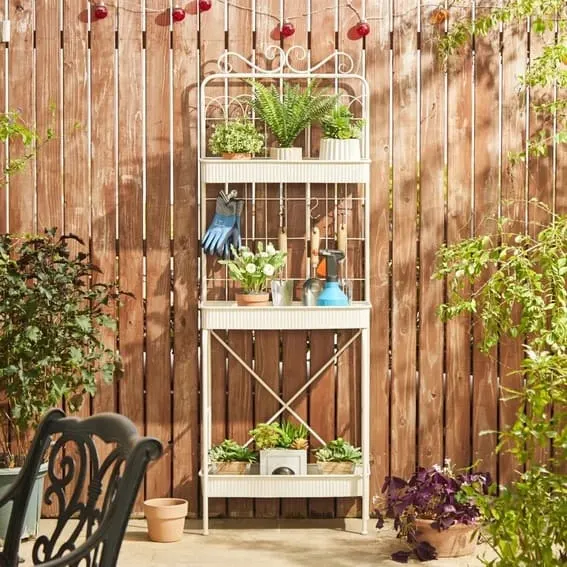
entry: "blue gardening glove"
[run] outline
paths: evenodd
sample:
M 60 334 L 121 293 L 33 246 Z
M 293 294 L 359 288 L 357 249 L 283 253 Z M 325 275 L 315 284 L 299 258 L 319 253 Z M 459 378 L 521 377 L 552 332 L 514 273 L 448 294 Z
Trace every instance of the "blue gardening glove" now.
M 236 226 L 236 217 L 237 201 L 231 201 L 226 204 L 220 195 L 216 200 L 216 210 L 212 221 L 203 237 L 201 245 L 205 253 L 211 255 L 217 254 L 218 255 L 222 254 L 224 248 L 229 236 Z
M 226 243 L 222 252 L 222 258 L 227 259 L 231 257 L 231 246 L 238 250 L 242 246 L 241 235 L 241 214 L 245 203 L 241 200 L 236 201 L 235 220 L 235 226 L 229 234 Z

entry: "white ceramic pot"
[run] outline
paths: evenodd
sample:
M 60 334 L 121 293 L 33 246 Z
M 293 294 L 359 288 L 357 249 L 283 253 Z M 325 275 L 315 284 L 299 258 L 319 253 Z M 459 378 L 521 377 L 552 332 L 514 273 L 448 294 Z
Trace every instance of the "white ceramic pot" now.
M 321 138 L 319 159 L 329 161 L 360 161 L 361 158 L 360 139 L 343 139 Z
M 290 469 L 296 475 L 307 475 L 307 450 L 281 449 L 267 449 L 260 451 L 260 475 L 272 475 L 277 469 L 284 468 Z
M 285 148 L 277 147 L 270 147 L 270 153 L 269 151 L 270 158 L 283 161 L 298 161 L 302 160 L 302 148 L 298 147 Z

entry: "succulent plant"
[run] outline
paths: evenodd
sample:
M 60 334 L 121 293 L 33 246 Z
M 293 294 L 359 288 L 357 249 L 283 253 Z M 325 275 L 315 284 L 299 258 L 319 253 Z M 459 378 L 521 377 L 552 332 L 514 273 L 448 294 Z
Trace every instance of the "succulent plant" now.
M 278 446 L 281 435 L 281 429 L 279 423 L 260 423 L 255 428 L 250 431 L 250 435 L 254 438 L 255 443 L 258 450 L 262 450 L 274 448 Z
M 321 448 L 317 450 L 315 454 L 317 461 L 324 462 L 345 462 L 360 463 L 362 459 L 361 449 L 359 447 L 355 447 L 340 437 L 332 441 L 331 441 Z
M 257 459 L 255 453 L 248 448 L 239 444 L 233 440 L 227 439 L 220 444 L 212 447 L 209 452 L 209 458 L 211 462 L 243 462 L 254 463 Z
M 307 449 L 308 445 L 308 432 L 305 426 L 302 424 L 295 425 L 293 422 L 287 421 L 281 425 L 281 437 L 278 446 L 283 448 L 296 449 Z

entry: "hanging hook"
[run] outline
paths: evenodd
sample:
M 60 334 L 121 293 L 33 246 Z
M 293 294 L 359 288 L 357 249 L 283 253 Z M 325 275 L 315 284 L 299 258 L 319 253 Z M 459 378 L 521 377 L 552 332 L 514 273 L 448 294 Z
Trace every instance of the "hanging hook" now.
M 310 219 L 313 221 L 317 221 L 320 219 L 321 215 L 314 216 L 314 212 L 318 209 L 319 203 L 317 198 L 313 198 L 312 200 L 311 198 L 311 202 L 315 201 L 315 205 L 311 205 L 310 210 Z

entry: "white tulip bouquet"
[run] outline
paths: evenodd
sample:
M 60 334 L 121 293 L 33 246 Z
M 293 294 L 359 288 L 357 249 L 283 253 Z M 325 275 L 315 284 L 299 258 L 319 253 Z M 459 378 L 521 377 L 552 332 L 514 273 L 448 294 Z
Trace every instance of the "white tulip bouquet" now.
M 241 289 L 243 293 L 259 293 L 267 291 L 268 283 L 275 277 L 285 264 L 285 258 L 288 253 L 277 250 L 270 242 L 265 247 L 260 241 L 257 245 L 257 253 L 252 252 L 248 247 L 240 247 L 238 250 L 231 246 L 233 258 L 228 260 L 219 260 L 220 263 L 227 266 L 231 278 L 240 283 Z

